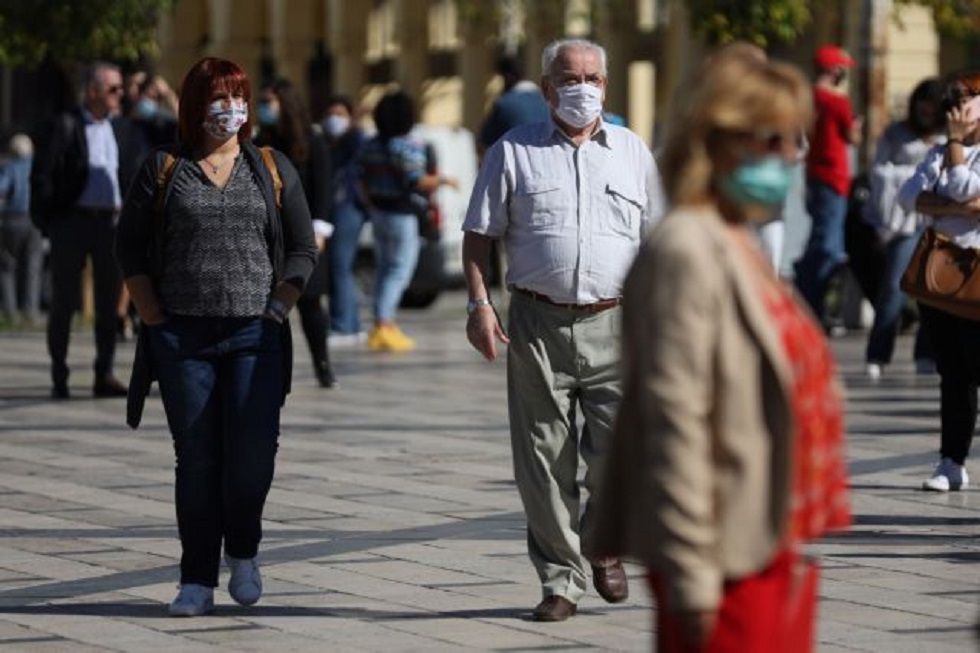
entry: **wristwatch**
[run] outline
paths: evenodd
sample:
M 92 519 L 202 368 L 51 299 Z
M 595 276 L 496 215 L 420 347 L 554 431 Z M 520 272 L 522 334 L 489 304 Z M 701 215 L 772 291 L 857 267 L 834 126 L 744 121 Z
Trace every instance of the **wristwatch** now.
M 488 298 L 480 298 L 478 299 L 472 299 L 467 302 L 466 309 L 467 315 L 474 313 L 479 307 L 484 306 L 492 306 L 492 301 Z

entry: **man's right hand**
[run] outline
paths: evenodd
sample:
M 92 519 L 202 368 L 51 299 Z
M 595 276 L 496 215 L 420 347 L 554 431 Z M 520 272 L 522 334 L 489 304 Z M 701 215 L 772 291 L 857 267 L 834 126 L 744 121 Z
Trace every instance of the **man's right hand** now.
M 479 305 L 468 317 L 466 328 L 467 337 L 471 345 L 489 361 L 494 361 L 497 355 L 496 348 L 497 340 L 505 344 L 509 343 L 509 339 L 504 330 L 492 305 Z

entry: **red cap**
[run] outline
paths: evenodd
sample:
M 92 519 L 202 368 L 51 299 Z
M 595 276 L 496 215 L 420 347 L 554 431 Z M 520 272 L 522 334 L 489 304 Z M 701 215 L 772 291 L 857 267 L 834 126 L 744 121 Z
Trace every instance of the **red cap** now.
M 831 45 L 824 45 L 817 50 L 815 54 L 815 64 L 818 69 L 825 70 L 829 70 L 839 67 L 852 67 L 855 61 L 841 48 Z

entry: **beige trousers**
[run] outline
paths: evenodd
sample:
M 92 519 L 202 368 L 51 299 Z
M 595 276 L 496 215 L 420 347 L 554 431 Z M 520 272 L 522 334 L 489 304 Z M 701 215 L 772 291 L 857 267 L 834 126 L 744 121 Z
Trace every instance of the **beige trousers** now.
M 610 441 L 614 417 L 621 395 L 619 352 L 621 309 L 617 307 L 595 314 L 552 306 L 520 294 L 512 295 L 508 324 L 510 340 L 507 359 L 508 401 L 515 478 L 526 512 L 529 555 L 541 581 L 544 597 L 557 594 L 577 603 L 587 590 L 587 576 L 581 553 L 580 534 L 589 516 L 590 500 L 582 513 L 578 480 L 579 454 L 586 465 L 584 485 L 590 496 L 600 485 L 601 466 Z

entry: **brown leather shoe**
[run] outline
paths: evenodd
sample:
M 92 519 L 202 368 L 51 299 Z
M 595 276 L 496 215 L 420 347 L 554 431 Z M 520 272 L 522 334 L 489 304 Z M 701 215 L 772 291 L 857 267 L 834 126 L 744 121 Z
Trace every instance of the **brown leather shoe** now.
M 576 614 L 577 608 L 576 604 L 563 597 L 556 595 L 551 595 L 541 601 L 535 608 L 533 614 L 533 620 L 543 622 L 556 622 L 563 621 Z
M 592 566 L 593 578 L 593 585 L 602 598 L 609 603 L 618 603 L 628 599 L 629 591 L 627 577 L 621 561 L 617 560 L 614 564 L 607 566 Z
M 97 398 L 125 397 L 127 394 L 127 386 L 110 374 L 97 380 L 93 387 L 93 395 Z

